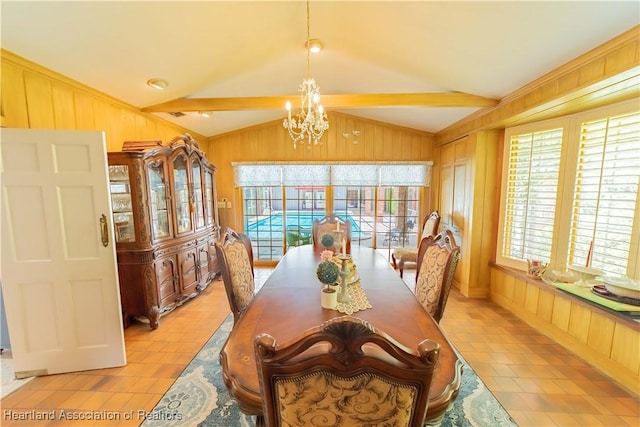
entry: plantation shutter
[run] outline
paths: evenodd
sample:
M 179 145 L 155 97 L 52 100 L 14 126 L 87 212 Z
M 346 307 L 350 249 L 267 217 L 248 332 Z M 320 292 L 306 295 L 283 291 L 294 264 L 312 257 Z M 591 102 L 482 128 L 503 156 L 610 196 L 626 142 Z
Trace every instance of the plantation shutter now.
M 518 260 L 533 259 L 550 262 L 554 221 L 563 134 L 562 128 L 511 136 L 509 144 L 508 167 L 506 183 L 506 195 L 504 216 L 502 257 Z
M 590 265 L 610 274 L 626 275 L 634 216 L 636 212 L 640 174 L 640 112 L 581 123 L 581 135 L 575 184 L 568 258 L 570 264 Z

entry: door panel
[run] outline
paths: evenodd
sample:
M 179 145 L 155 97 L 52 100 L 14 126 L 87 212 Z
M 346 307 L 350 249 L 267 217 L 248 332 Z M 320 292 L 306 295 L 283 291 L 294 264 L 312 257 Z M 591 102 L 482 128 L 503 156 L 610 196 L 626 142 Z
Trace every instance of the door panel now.
M 197 291 L 198 282 L 197 269 L 197 263 L 198 265 L 196 248 L 194 248 L 186 252 L 182 252 L 178 256 L 179 261 L 181 278 L 182 294 L 184 297 L 188 297 Z
M 101 215 L 94 210 L 95 203 L 91 186 L 61 187 L 58 192 L 58 203 L 60 207 L 60 211 L 62 227 L 62 241 L 65 252 L 65 256 L 67 260 L 78 260 L 96 258 L 99 252 L 101 244 L 98 240 L 102 237 L 94 231 L 95 218 Z
M 76 132 L 18 129 L 3 129 L 0 145 L 2 175 L 2 282 L 16 373 L 18 377 L 121 366 L 126 362 L 119 290 L 112 225 L 103 226 L 100 220 L 103 214 L 109 219 L 110 206 L 107 183 L 106 150 L 103 134 L 99 132 Z
M 156 264 L 156 271 L 159 296 L 158 295 L 160 308 L 164 308 L 175 303 L 178 298 L 179 293 L 178 284 L 178 274 L 174 255 L 170 257 L 160 260 Z
M 198 253 L 199 275 L 198 279 L 201 286 L 205 285 L 209 282 L 210 278 L 210 252 L 209 254 L 210 247 L 208 242 L 198 247 Z

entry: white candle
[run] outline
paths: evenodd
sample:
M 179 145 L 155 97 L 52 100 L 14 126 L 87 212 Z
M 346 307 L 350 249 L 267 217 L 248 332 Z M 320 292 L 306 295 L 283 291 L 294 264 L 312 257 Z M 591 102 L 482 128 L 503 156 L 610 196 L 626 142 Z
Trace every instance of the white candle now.
M 346 253 L 346 239 L 343 238 L 342 241 L 342 254 L 345 255 Z
M 340 231 L 340 222 L 337 222 L 337 227 L 336 231 Z

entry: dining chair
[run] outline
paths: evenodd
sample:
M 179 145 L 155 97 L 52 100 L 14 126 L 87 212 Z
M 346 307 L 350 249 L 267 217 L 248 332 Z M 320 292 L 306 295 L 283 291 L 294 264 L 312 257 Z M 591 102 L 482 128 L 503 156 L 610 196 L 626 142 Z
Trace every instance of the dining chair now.
M 364 320 L 350 316 L 334 317 L 318 326 L 308 330 L 301 336 L 292 342 L 279 345 L 274 337 L 264 332 L 255 338 L 255 349 L 262 396 L 264 421 L 268 427 L 283 426 L 364 426 L 384 425 L 393 426 L 424 426 L 434 368 L 439 357 L 440 345 L 428 338 L 419 343 L 416 350 L 406 348 L 384 332 L 377 329 Z
M 348 255 L 351 251 L 351 221 L 346 221 L 333 213 L 331 213 L 320 219 L 315 219 L 312 224 L 312 240 L 314 249 L 327 249 L 322 243 L 322 237 L 326 234 L 331 234 L 334 238 L 334 245 L 329 249 L 337 253 L 341 252 L 342 246 L 341 240 L 345 238 L 345 251 Z
M 418 251 L 417 262 L 416 284 L 414 292 L 419 301 L 428 313 L 439 323 L 443 315 L 455 272 L 459 259 L 460 251 L 450 230 L 446 230 L 432 238 L 426 238 L 422 240 Z
M 435 236 L 437 234 L 440 221 L 440 216 L 437 210 L 426 216 L 423 222 L 422 232 L 417 244 L 416 247 L 401 247 L 395 248 L 391 256 L 394 269 L 399 269 L 401 279 L 402 278 L 404 269 L 406 263 L 416 263 L 418 254 L 418 247 L 421 241 L 426 238 Z
M 253 262 L 253 252 L 250 239 L 247 235 L 237 232 L 231 228 L 227 227 L 219 242 L 215 242 L 216 255 L 221 268 L 223 280 L 231 311 L 234 318 L 234 325 L 254 296 L 255 288 Z

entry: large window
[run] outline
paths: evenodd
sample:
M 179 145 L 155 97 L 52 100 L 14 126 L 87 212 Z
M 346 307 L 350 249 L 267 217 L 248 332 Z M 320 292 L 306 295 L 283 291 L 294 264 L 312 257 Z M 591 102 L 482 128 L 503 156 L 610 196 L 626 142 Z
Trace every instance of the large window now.
M 613 275 L 625 275 L 638 278 L 640 271 L 638 256 L 640 228 L 638 217 L 640 210 L 638 187 L 640 183 L 640 115 L 636 102 L 631 102 L 555 120 L 508 129 L 505 134 L 505 155 L 497 261 L 502 264 L 525 270 L 528 258 L 550 263 L 553 268 L 565 269 L 569 264 L 588 265 Z
M 255 259 L 278 259 L 282 257 L 284 250 L 283 218 L 282 214 L 283 202 L 281 187 L 269 186 L 252 186 L 243 188 L 244 232 L 251 238 Z
M 551 254 L 551 246 L 553 239 L 555 209 L 562 143 L 563 130 L 560 128 L 512 135 L 509 140 L 509 153 L 507 167 L 506 196 L 504 210 L 504 219 L 502 256 L 521 260 L 532 259 L 549 261 Z
M 251 239 L 254 249 L 254 259 L 261 261 L 274 261 L 280 259 L 289 247 L 311 243 L 311 228 L 313 220 L 324 217 L 328 212 L 333 212 L 351 222 L 352 234 L 352 246 L 380 247 L 388 256 L 393 247 L 404 245 L 415 246 L 420 222 L 418 218 L 421 189 L 429 185 L 431 162 L 398 164 L 349 164 L 343 163 L 331 165 L 314 163 L 302 164 L 234 164 L 236 186 L 241 188 L 243 197 L 244 231 Z
M 569 263 L 583 265 L 589 264 L 598 269 L 621 275 L 627 274 L 627 264 L 630 254 L 634 218 L 638 211 L 638 190 L 640 175 L 640 113 L 635 112 L 581 123 L 580 139 L 572 211 L 568 257 Z
M 375 208 L 376 192 L 376 188 L 371 186 L 335 186 L 333 189 L 333 210 L 339 217 L 350 219 L 352 230 L 352 246 L 358 245 L 368 247 L 373 247 L 374 242 L 373 236 L 376 228 Z

